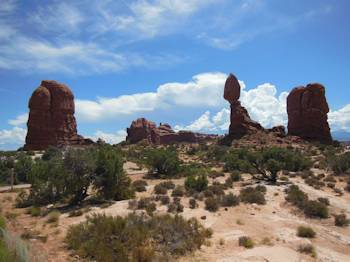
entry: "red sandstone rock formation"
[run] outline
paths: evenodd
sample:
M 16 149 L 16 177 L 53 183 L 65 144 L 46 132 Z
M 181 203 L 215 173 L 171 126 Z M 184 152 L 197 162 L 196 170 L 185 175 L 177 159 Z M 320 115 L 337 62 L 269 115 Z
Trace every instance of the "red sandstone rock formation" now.
M 28 130 L 26 138 L 25 150 L 44 150 L 49 146 L 81 145 L 90 144 L 93 142 L 89 139 L 85 139 L 81 136 L 77 134 L 77 127 L 74 115 L 75 110 L 74 97 L 70 89 L 66 85 L 53 81 L 44 80 L 38 88 L 33 93 L 29 102 L 29 110 L 30 108 L 28 123 L 27 122 Z
M 332 140 L 327 114 L 329 110 L 325 95 L 325 88 L 321 84 L 316 83 L 310 84 L 305 87 L 300 87 L 294 88 L 287 98 L 288 126 L 288 134 L 298 136 L 304 139 L 317 140 L 323 142 L 331 142 Z
M 260 130 L 264 130 L 262 126 L 258 123 L 254 121 L 250 118 L 249 114 L 245 108 L 241 106 L 241 104 L 239 100 L 240 96 L 240 91 L 241 87 L 236 77 L 232 74 L 230 74 L 227 79 L 225 84 L 224 93 L 224 98 L 230 103 L 231 107 L 231 112 L 229 132 L 229 136 L 232 138 L 240 138 L 247 134 L 257 133 Z
M 209 135 L 196 133 L 188 131 L 183 131 L 175 132 L 169 124 L 160 124 L 158 128 L 155 123 L 147 120 L 144 118 L 140 118 L 132 122 L 130 128 L 127 128 L 127 135 L 126 141 L 132 144 L 142 141 L 145 141 L 150 144 L 168 144 L 176 142 L 182 142 L 195 143 L 215 138 L 218 136 L 214 135 Z

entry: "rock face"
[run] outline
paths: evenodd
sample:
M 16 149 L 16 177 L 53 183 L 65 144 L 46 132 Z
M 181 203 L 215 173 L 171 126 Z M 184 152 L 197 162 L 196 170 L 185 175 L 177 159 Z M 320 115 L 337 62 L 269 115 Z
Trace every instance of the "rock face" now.
M 157 127 L 155 123 L 144 118 L 140 118 L 132 122 L 130 128 L 127 128 L 127 136 L 126 141 L 132 144 L 137 143 L 141 141 L 145 141 L 150 144 L 157 144 L 155 145 L 164 144 L 168 144 L 176 142 L 182 142 L 195 143 L 215 138 L 218 136 L 214 135 L 209 135 L 196 133 L 188 131 L 182 131 L 176 132 L 172 129 L 170 125 L 162 123 Z
M 315 83 L 313 84 L 309 84 L 305 87 L 300 87 L 294 88 L 287 98 L 288 126 L 288 134 L 298 136 L 304 139 L 313 140 L 317 140 L 323 142 L 331 142 L 332 138 L 330 132 L 330 128 L 328 122 L 328 115 L 329 109 L 325 94 L 325 88 L 321 84 Z
M 230 103 L 231 107 L 231 111 L 229 132 L 229 136 L 234 139 L 243 137 L 244 135 L 258 132 L 260 130 L 264 130 L 262 126 L 258 123 L 254 121 L 250 118 L 249 114 L 245 108 L 241 104 L 239 100 L 240 96 L 240 91 L 241 87 L 236 77 L 232 74 L 230 74 L 227 79 L 225 84 L 224 93 L 224 98 Z
M 29 110 L 30 108 L 28 123 L 27 122 L 28 132 L 26 138 L 25 150 L 44 150 L 49 146 L 82 145 L 91 144 L 92 140 L 86 139 L 77 134 L 77 126 L 74 114 L 75 112 L 74 97 L 70 89 L 65 85 L 54 81 L 44 80 L 38 88 L 33 93 L 29 102 Z

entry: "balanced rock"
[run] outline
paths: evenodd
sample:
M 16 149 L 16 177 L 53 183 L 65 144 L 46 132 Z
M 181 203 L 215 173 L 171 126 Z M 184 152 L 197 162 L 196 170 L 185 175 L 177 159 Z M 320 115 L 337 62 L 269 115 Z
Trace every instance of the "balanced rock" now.
M 26 138 L 25 150 L 45 150 L 49 146 L 81 145 L 90 144 L 93 142 L 89 139 L 85 139 L 81 136 L 77 134 L 77 126 L 74 114 L 75 112 L 74 97 L 70 89 L 65 85 L 54 81 L 44 80 L 38 88 L 33 93 L 29 102 L 29 118 L 27 124 L 28 130 Z
M 331 142 L 332 139 L 328 122 L 328 117 L 329 107 L 325 95 L 325 88 L 321 84 L 313 83 L 314 84 L 309 84 L 305 87 L 300 87 L 294 88 L 287 98 L 288 128 L 288 134 L 298 136 L 304 139 L 315 140 L 323 142 Z
M 216 138 L 216 135 L 209 135 L 196 133 L 189 131 L 183 131 L 175 132 L 169 124 L 159 123 L 161 124 L 157 127 L 155 123 L 144 118 L 140 118 L 132 122 L 131 126 L 127 130 L 127 136 L 126 141 L 132 144 L 137 143 L 141 141 L 145 141 L 149 144 L 154 144 L 158 145 L 163 144 L 168 144 L 176 142 L 182 142 L 195 143 Z
M 234 138 L 240 138 L 245 135 L 255 133 L 259 131 L 259 130 L 263 130 L 263 127 L 258 123 L 254 121 L 250 118 L 249 114 L 245 108 L 241 104 L 239 100 L 240 96 L 240 91 L 241 87 L 236 77 L 232 74 L 230 74 L 227 79 L 225 84 L 224 93 L 224 98 L 230 103 L 231 109 L 230 122 L 229 133 L 229 137 Z

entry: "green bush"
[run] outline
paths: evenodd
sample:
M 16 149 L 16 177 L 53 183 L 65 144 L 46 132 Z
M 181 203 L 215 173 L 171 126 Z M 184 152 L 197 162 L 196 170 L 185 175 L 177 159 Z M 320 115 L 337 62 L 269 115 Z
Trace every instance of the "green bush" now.
M 299 226 L 297 230 L 297 235 L 298 237 L 307 238 L 314 238 L 316 236 L 316 232 L 311 228 L 309 227 Z
M 162 205 L 166 205 L 170 203 L 170 197 L 166 195 L 167 196 L 160 196 L 160 201 Z
M 197 201 L 193 198 L 189 199 L 189 207 L 192 209 L 194 209 L 198 207 Z
M 301 209 L 303 209 L 308 201 L 308 195 L 299 189 L 299 187 L 295 185 L 291 185 L 286 191 L 287 194 L 286 199 L 287 201 L 300 208 Z
M 254 247 L 254 243 L 252 239 L 251 238 L 246 236 L 241 236 L 243 237 L 239 237 L 238 244 L 239 242 L 239 246 L 242 246 L 246 248 L 250 249 Z
M 155 195 L 156 194 L 164 195 L 167 194 L 168 189 L 161 184 L 157 184 L 154 188 Z
M 53 211 L 49 213 L 47 217 L 47 223 L 56 223 L 58 222 L 61 215 L 62 214 L 58 211 Z
M 5 229 L 6 227 L 6 221 L 4 217 L 0 215 L 0 229 Z
M 184 196 L 185 192 L 185 190 L 184 186 L 177 185 L 174 189 L 172 193 L 172 196 L 179 197 L 180 197 Z
M 221 205 L 224 207 L 230 207 L 239 205 L 240 199 L 239 201 L 239 197 L 236 196 L 231 193 L 227 194 L 229 195 L 224 195 L 221 200 Z
M 196 177 L 194 176 L 190 176 L 186 178 L 185 182 L 185 186 L 187 190 L 193 190 L 199 192 L 201 192 L 207 189 L 208 185 L 208 180 L 206 175 L 204 174 Z
M 135 191 L 139 192 L 143 192 L 147 191 L 146 186 L 148 185 L 147 182 L 148 181 L 142 180 L 137 180 L 133 182 L 132 185 L 134 187 Z
M 41 216 L 42 212 L 41 213 L 41 209 L 40 207 L 36 207 L 34 206 L 29 209 L 29 214 L 34 217 L 36 217 Z
M 195 219 L 186 220 L 180 216 L 175 216 L 165 215 L 149 217 L 135 214 L 130 214 L 126 217 L 114 217 L 96 214 L 87 218 L 87 221 L 70 227 L 67 234 L 66 241 L 68 247 L 72 249 L 81 257 L 98 261 L 163 261 L 167 257 L 172 256 L 176 257 L 185 255 L 198 249 L 204 244 L 207 238 L 211 237 L 211 231 L 206 229 Z
M 16 160 L 17 160 L 14 165 L 14 171 L 16 183 L 24 183 L 28 182 L 28 176 L 31 170 L 33 165 L 33 161 L 32 158 L 24 154 L 19 154 L 19 155 Z
M 240 200 L 245 203 L 250 203 L 250 204 L 254 203 L 259 205 L 263 205 L 266 204 L 264 193 L 262 193 L 259 189 L 251 187 L 246 187 L 240 191 Z
M 172 203 L 170 203 L 168 204 L 168 208 L 167 212 L 172 213 L 179 213 L 183 212 L 184 207 L 180 202 L 180 201 L 175 198 Z
M 99 148 L 97 155 L 95 175 L 95 178 L 93 183 L 98 192 L 104 199 L 117 201 L 122 200 L 129 199 L 134 197 L 134 191 L 131 185 L 131 180 L 125 173 L 123 169 L 123 162 L 122 153 L 110 146 L 104 146 Z
M 347 219 L 346 215 L 344 214 L 338 214 L 340 215 L 335 215 L 334 217 L 335 221 L 335 225 L 339 227 L 345 227 L 349 225 L 350 223 L 350 219 Z
M 316 257 L 316 251 L 313 245 L 311 244 L 301 244 L 300 246 L 299 244 L 298 250 L 300 253 L 304 253 L 313 256 L 311 257 Z
M 324 219 L 329 217 L 329 214 L 328 207 L 324 204 L 320 202 L 316 201 L 308 201 L 304 207 L 304 209 L 303 209 L 306 216 L 313 218 L 322 218 Z
M 179 159 L 176 151 L 169 149 L 153 149 L 146 152 L 146 163 L 150 169 L 150 172 L 159 176 L 170 177 L 175 175 L 179 172 L 180 168 L 180 161 Z
M 237 170 L 254 174 L 257 173 L 261 176 L 256 178 L 263 179 L 275 183 L 277 180 L 277 173 L 282 170 L 290 171 L 294 172 L 304 170 L 310 168 L 311 164 L 310 160 L 302 155 L 299 151 L 293 150 L 284 149 L 284 148 L 273 147 L 271 148 L 264 148 L 258 151 L 254 151 L 245 149 L 237 149 L 231 150 L 229 154 L 225 157 L 225 169 L 228 171 L 233 171 Z
M 164 181 L 160 183 L 162 186 L 169 190 L 173 189 L 175 188 L 175 184 L 171 181 L 170 180 L 168 181 Z
M 215 212 L 219 209 L 220 203 L 218 199 L 213 197 L 210 197 L 205 200 L 205 209 L 211 212 Z
M 328 159 L 329 165 L 336 174 L 342 174 L 347 172 L 350 168 L 350 152 L 345 153 L 340 155 L 338 154 L 332 154 L 332 153 L 327 155 L 326 159 Z

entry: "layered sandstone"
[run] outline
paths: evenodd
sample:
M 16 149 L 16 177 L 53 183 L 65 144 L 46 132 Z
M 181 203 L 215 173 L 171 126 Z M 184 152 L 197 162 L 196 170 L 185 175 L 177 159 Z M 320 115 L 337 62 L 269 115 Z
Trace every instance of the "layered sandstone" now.
M 288 134 L 301 137 L 301 138 L 311 140 L 317 140 L 323 142 L 331 142 L 332 139 L 328 122 L 328 117 L 329 107 L 325 95 L 325 88 L 321 84 L 313 83 L 314 84 L 309 84 L 305 87 L 300 87 L 294 88 L 287 98 L 288 128 Z
M 211 135 L 195 133 L 190 131 L 183 131 L 175 132 L 169 124 L 163 124 L 161 123 L 158 127 L 154 122 L 146 120 L 145 118 L 140 118 L 132 122 L 131 126 L 127 130 L 127 136 L 126 141 L 132 144 L 137 143 L 141 141 L 145 141 L 150 144 L 157 144 L 155 145 L 164 144 L 169 144 L 177 142 L 182 142 L 195 143 L 207 140 L 216 138 L 216 135 Z
M 44 80 L 38 88 L 33 93 L 29 102 L 29 117 L 27 125 L 28 129 L 24 150 L 44 150 L 49 146 L 56 146 L 58 147 L 68 145 L 83 145 L 92 143 L 92 141 L 84 138 L 77 134 L 77 125 L 74 115 L 75 111 L 74 98 L 73 94 L 67 86 L 58 82 L 49 80 Z

